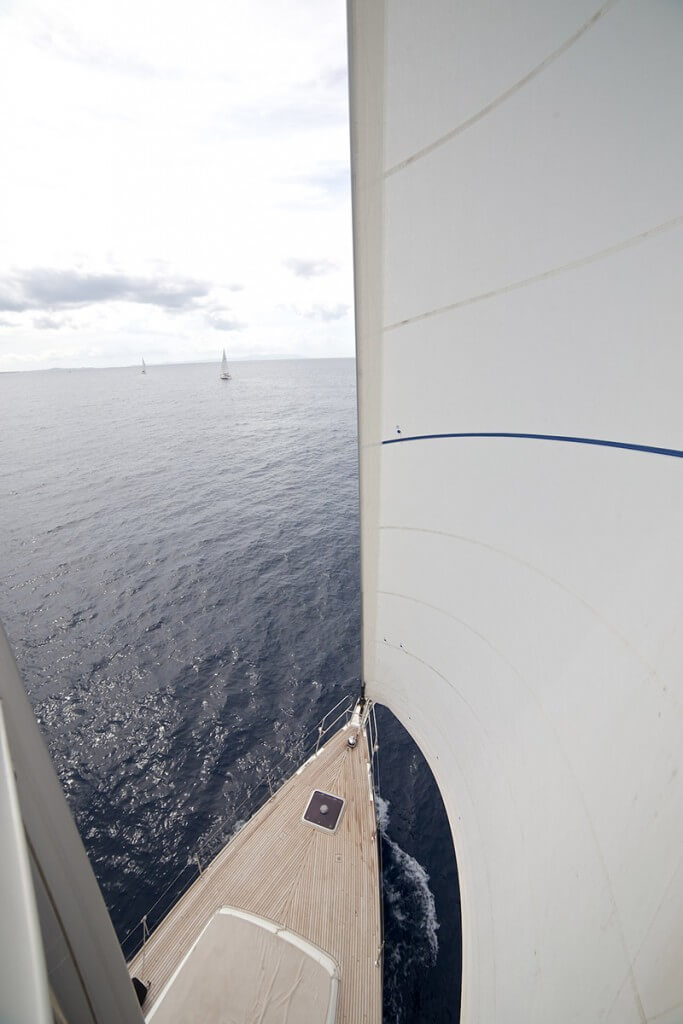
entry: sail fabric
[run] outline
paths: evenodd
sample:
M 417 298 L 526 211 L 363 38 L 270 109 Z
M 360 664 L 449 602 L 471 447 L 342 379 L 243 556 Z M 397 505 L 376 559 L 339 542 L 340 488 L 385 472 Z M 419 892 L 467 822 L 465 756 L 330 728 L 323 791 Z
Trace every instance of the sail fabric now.
M 422 747 L 442 792 L 453 836 L 461 886 L 463 941 L 462 1021 L 480 1024 L 680 1022 L 683 1018 L 683 514 L 683 124 L 683 6 L 674 3 L 469 0 L 350 0 L 349 27 L 361 507 L 363 669 L 367 695 L 392 709 Z
M 0 715 L 6 735 L 5 758 L 11 759 L 11 769 L 26 846 L 49 989 L 48 999 L 61 1011 L 54 1017 L 78 1024 L 143 1024 L 143 1019 L 114 928 L 19 676 L 4 630 L 0 625 Z M 3 900 L 0 924 L 0 946 L 6 961 L 0 975 L 4 982 L 13 965 L 31 956 L 38 971 L 41 951 L 28 945 L 38 939 L 12 930 L 12 904 L 22 895 L 15 891 L 14 900 Z M 41 998 L 37 977 L 27 982 L 16 969 L 16 985 L 30 984 L 32 993 L 1 993 L 2 1021 L 42 1021 L 42 1016 L 11 1015 L 11 1007 L 31 998 Z M 12 839 L 2 821 L 0 861 L 6 877 L 12 865 L 12 850 L 4 848 Z M 22 943 L 26 947 L 8 957 L 12 943 Z M 32 922 L 25 920 L 25 929 L 33 930 Z

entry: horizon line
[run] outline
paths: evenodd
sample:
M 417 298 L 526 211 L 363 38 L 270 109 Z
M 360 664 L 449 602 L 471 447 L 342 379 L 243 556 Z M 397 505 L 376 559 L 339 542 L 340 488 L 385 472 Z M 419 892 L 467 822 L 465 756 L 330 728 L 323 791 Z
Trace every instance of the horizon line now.
M 134 369 L 140 370 L 141 362 L 120 364 L 98 365 L 49 366 L 0 369 L 0 373 L 61 372 L 68 372 L 85 370 Z M 342 359 L 355 360 L 355 353 L 351 355 L 292 355 L 238 356 L 227 359 L 230 364 L 257 362 L 314 361 L 323 360 Z M 145 369 L 157 367 L 201 365 L 220 365 L 221 357 L 189 360 L 181 360 L 166 362 L 149 362 L 145 356 Z

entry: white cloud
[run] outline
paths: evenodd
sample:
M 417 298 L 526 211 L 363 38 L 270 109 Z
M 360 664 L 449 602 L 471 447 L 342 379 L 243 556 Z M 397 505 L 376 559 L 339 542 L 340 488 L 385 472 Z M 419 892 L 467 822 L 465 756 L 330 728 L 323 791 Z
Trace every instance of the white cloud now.
M 311 319 L 292 310 L 332 310 L 351 305 L 352 284 L 345 56 L 345 7 L 343 0 L 307 2 L 197 0 L 191 5 L 153 0 L 61 0 L 34 4 L 20 0 L 0 15 L 0 93 L 13 99 L 0 106 L 0 136 L 3 140 L 3 191 L 0 201 L 3 244 L 0 266 L 5 301 L 1 337 L 12 337 L 12 350 L 0 348 L 0 369 L 20 366 L 119 363 L 153 344 L 170 360 L 200 359 L 207 348 L 207 330 L 231 331 L 231 358 L 279 354 L 352 355 L 353 333 L 349 317 Z M 44 345 L 47 327 L 37 322 L 67 308 L 70 318 L 49 329 L 50 349 Z

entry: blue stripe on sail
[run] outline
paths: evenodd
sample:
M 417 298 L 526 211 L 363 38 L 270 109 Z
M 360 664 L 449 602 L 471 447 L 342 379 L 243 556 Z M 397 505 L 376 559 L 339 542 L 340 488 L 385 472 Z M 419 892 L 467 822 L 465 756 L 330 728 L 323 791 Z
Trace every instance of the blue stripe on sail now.
M 558 435 L 504 432 L 461 432 L 418 435 L 393 438 L 381 441 L 382 445 L 421 441 L 446 439 L 489 438 L 529 439 L 608 447 L 642 452 L 678 458 L 683 458 L 683 451 L 676 449 L 608 440 Z

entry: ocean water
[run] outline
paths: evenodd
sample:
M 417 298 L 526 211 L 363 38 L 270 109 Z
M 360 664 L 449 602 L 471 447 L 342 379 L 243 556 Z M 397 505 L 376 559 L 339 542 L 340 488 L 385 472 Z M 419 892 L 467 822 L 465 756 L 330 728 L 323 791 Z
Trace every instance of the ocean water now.
M 154 904 L 153 921 L 194 874 L 194 855 L 212 853 L 263 795 L 268 774 L 275 780 L 301 756 L 305 736 L 337 701 L 359 688 L 359 576 L 355 372 L 353 360 L 235 363 L 230 383 L 219 382 L 216 365 L 193 365 L 138 368 L 0 374 L 0 612 L 45 738 L 125 950 L 130 953 L 140 937 L 139 920 Z M 459 1009 L 460 931 L 457 874 L 443 806 L 426 764 L 409 737 L 387 711 L 379 709 L 385 936 L 385 1022 L 457 1022 Z

